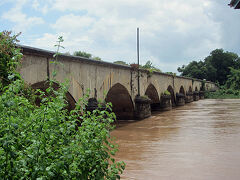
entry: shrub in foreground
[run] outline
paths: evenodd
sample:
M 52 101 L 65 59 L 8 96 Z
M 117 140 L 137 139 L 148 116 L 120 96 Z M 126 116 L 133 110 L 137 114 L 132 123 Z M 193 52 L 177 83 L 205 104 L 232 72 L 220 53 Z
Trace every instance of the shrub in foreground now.
M 40 92 L 43 98 L 40 107 L 34 106 L 28 99 L 20 95 L 24 85 L 22 80 L 16 80 L 7 87 L 5 91 L 0 97 L 0 177 L 6 179 L 118 179 L 124 168 L 124 162 L 116 162 L 112 157 L 117 151 L 116 145 L 112 141 L 109 133 L 112 128 L 111 124 L 115 118 L 114 113 L 109 112 L 110 106 L 106 105 L 106 110 L 101 111 L 99 110 L 84 113 L 84 109 L 79 105 L 74 110 L 69 113 L 66 109 L 65 94 L 67 89 L 63 86 L 56 91 L 50 86 L 47 90 L 48 94 L 53 92 L 54 96 L 46 97 L 44 92 Z M 76 131 L 76 121 L 81 113 L 82 125 Z M 78 104 L 84 104 L 82 101 Z
M 16 69 L 22 56 L 20 49 L 16 48 L 16 36 L 11 36 L 9 32 L 4 31 L 0 33 L 0 128 L 0 179 L 85 179 L 119 179 L 125 165 L 123 162 L 115 162 L 113 155 L 117 152 L 117 147 L 110 136 L 110 132 L 113 128 L 111 124 L 115 118 L 115 114 L 111 112 L 111 107 L 107 104 L 105 110 L 95 110 L 92 112 L 86 112 L 85 107 L 86 102 L 85 98 L 81 99 L 74 110 L 68 112 L 66 107 L 67 105 L 65 96 L 67 89 L 65 85 L 61 84 L 57 90 L 53 88 L 54 81 L 49 81 L 50 87 L 44 92 L 37 90 L 41 100 L 40 106 L 36 106 L 34 102 L 34 93 L 24 83 Z M 76 129 L 76 123 L 81 119 L 81 126 Z M 63 40 L 60 36 L 58 47 Z M 55 56 L 57 60 L 58 51 Z

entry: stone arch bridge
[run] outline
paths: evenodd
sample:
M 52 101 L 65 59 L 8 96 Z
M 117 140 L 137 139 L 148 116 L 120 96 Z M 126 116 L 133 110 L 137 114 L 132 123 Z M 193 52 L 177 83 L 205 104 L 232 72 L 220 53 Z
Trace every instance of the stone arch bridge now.
M 140 70 L 140 98 L 136 96 L 138 93 L 137 70 L 132 67 L 105 62 L 92 60 L 80 57 L 65 55 L 59 55 L 58 60 L 58 64 L 52 64 L 54 52 L 44 50 L 25 46 L 19 46 L 22 49 L 23 57 L 19 71 L 25 81 L 35 88 L 44 88 L 46 80 L 50 78 L 53 71 L 57 71 L 56 79 L 60 82 L 65 82 L 68 78 L 70 85 L 67 95 L 69 103 L 69 107 L 72 108 L 77 100 L 84 95 L 87 89 L 90 89 L 90 97 L 105 100 L 113 103 L 113 110 L 119 119 L 125 119 L 144 118 L 150 115 L 151 110 L 171 109 L 171 106 L 182 105 L 186 102 L 191 102 L 194 97 L 194 100 L 198 100 L 199 92 L 205 89 L 206 90 L 212 91 L 217 88 L 215 84 L 211 82 L 204 82 L 201 80 L 177 76 L 156 72 L 151 73 L 146 70 Z M 152 108 L 148 109 L 148 104 Z M 149 97 L 151 101 L 149 101 L 147 97 Z

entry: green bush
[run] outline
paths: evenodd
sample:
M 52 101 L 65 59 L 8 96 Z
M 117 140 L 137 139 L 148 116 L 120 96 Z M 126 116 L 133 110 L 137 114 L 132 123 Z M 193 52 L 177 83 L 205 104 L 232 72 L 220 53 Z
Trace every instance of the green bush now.
M 24 84 L 20 79 L 12 83 L 0 97 L 0 177 L 7 179 L 35 179 L 39 178 L 46 179 L 70 179 L 74 178 L 81 179 L 117 179 L 124 168 L 124 162 L 116 162 L 112 157 L 116 152 L 116 145 L 111 143 L 110 132 L 113 128 L 111 125 L 115 118 L 115 114 L 108 111 L 112 108 L 108 105 L 104 111 L 97 110 L 84 113 L 82 106 L 78 105 L 76 109 L 68 113 L 66 109 L 66 102 L 65 98 L 66 88 L 62 87 L 57 91 L 50 87 L 46 91 L 54 94 L 54 97 L 46 97 L 44 92 L 41 92 L 43 98 L 41 105 L 37 107 L 31 104 L 27 98 L 20 96 Z M 76 131 L 76 122 L 79 116 L 82 120 L 81 126 Z
M 234 90 L 232 89 L 227 89 L 226 92 L 226 94 L 234 94 Z
M 167 90 L 165 90 L 163 94 L 166 95 L 171 95 L 169 91 Z
M 0 33 L 0 92 L 3 91 L 3 88 L 10 83 L 11 83 L 11 81 L 17 79 L 15 78 L 20 78 L 19 74 L 16 71 L 17 65 L 18 67 L 19 62 L 22 57 L 22 54 L 20 53 L 20 49 L 16 48 L 16 42 L 18 42 L 17 37 L 20 34 L 11 36 L 11 32 L 5 31 L 1 32 Z
M 234 95 L 239 96 L 240 95 L 240 91 L 236 91 L 235 90 Z
M 231 90 L 218 89 L 220 90 L 218 90 L 215 92 L 205 92 L 205 98 L 214 99 L 236 99 L 240 98 L 240 94 L 239 91 L 230 89 Z
M 20 50 L 12 46 L 13 41 L 7 41 L 12 48 L 9 57 L 1 51 L 3 58 L 3 62 L 9 62 L 9 67 L 4 76 L 1 76 L 2 91 L 0 95 L 0 179 L 96 179 L 120 179 L 120 175 L 123 171 L 125 166 L 124 162 L 115 162 L 114 156 L 117 150 L 117 146 L 110 136 L 110 131 L 114 128 L 111 124 L 115 119 L 115 114 L 111 112 L 111 107 L 108 103 L 104 110 L 95 110 L 92 112 L 86 112 L 85 108 L 86 98 L 80 99 L 74 110 L 68 112 L 66 108 L 67 105 L 65 96 L 67 91 L 66 85 L 53 81 L 49 81 L 50 87 L 44 92 L 37 90 L 40 94 L 41 102 L 39 106 L 35 106 L 31 97 L 31 90 L 28 89 L 21 78 L 16 78 L 15 72 L 17 60 L 12 63 L 9 58 L 18 57 Z M 53 87 L 54 82 L 61 85 L 56 91 Z M 81 126 L 76 126 L 80 120 Z M 14 56 L 13 52 L 18 52 Z M 52 96 L 47 96 L 47 94 L 52 94 Z

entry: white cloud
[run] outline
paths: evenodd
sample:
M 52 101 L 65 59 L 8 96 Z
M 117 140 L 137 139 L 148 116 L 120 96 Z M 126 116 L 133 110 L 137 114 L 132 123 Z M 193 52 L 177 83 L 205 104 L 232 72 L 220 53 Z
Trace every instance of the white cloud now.
M 73 14 L 69 14 L 67 15 L 61 16 L 52 27 L 57 30 L 60 31 L 66 31 L 66 29 L 71 32 L 78 32 L 82 31 L 90 26 L 91 26 L 92 23 L 94 23 L 94 19 L 90 17 L 86 16 L 77 16 Z
M 38 0 L 33 0 L 32 6 L 34 9 L 38 9 L 40 5 Z
M 57 41 L 59 36 L 63 36 L 64 41 L 62 44 L 63 47 L 65 47 L 65 49 L 61 49 L 61 52 L 72 52 L 80 49 L 76 48 L 77 47 L 81 48 L 86 47 L 86 45 L 90 46 L 91 42 L 91 40 L 86 36 L 79 37 L 75 38 L 72 38 L 71 33 L 62 32 L 60 33 L 54 34 L 48 33 L 44 33 L 43 36 L 40 37 L 35 39 L 34 41 L 27 45 L 29 45 L 45 49 L 52 50 L 56 50 L 55 46 L 53 45 L 57 44 Z
M 49 4 L 53 1 L 37 0 L 32 0 L 33 2 L 32 1 L 32 6 L 34 10 L 39 11 L 44 14 L 47 14 L 48 13 L 50 9 Z
M 16 32 L 22 32 L 27 30 L 36 25 L 43 24 L 44 22 L 44 20 L 42 18 L 38 17 L 29 17 L 25 14 L 22 11 L 22 7 L 29 1 L 27 0 L 21 0 L 23 1 L 18 0 L 15 4 L 15 6 L 8 11 L 3 13 L 1 17 L 2 18 L 15 24 L 13 28 Z
M 211 0 L 163 0 L 159 1 L 153 0 L 116 0 L 112 1 L 106 0 L 90 0 L 86 1 L 80 0 L 52 0 L 45 3 L 41 0 L 34 0 L 32 7 L 37 10 L 45 7 L 45 12 L 53 11 L 54 13 L 58 12 L 59 16 L 55 22 L 49 25 L 55 33 L 45 33 L 31 44 L 43 48 L 52 48 L 59 35 L 63 35 L 65 40 L 64 45 L 68 51 L 82 50 L 87 51 L 106 60 L 114 61 L 117 60 L 123 60 L 129 62 L 135 61 L 136 57 L 136 28 L 140 26 L 141 62 L 145 62 L 150 59 L 164 71 L 176 71 L 177 67 L 191 60 L 197 60 L 205 57 L 213 49 L 222 47 L 226 41 L 223 37 L 223 25 L 221 20 L 215 18 L 216 2 Z M 19 12 L 20 19 L 24 19 L 28 22 L 36 23 L 37 18 L 32 20 L 20 13 Z M 12 22 L 16 18 L 10 18 Z M 18 26 L 21 23 L 17 22 Z M 27 23 L 22 26 L 27 26 Z
M 210 8 L 211 4 L 209 0 L 183 1 L 184 0 L 172 1 L 164 0 L 160 1 L 144 0 L 139 1 L 135 0 L 130 1 L 124 0 L 114 0 L 116 1 L 101 0 L 97 1 L 93 0 L 86 1 L 76 0 L 56 0 L 53 5 L 53 8 L 63 11 L 72 11 L 87 10 L 87 14 L 83 17 L 79 16 L 75 16 L 72 14 L 61 17 L 54 26 L 57 29 L 63 31 L 67 31 L 67 29 L 75 30 L 87 27 L 91 24 L 92 25 L 91 29 L 87 29 L 84 32 L 95 40 L 102 39 L 111 43 L 121 44 L 134 37 L 136 27 L 140 26 L 141 30 L 150 38 L 158 36 L 165 36 L 169 33 L 178 33 L 178 35 L 188 36 L 189 34 L 197 36 L 198 32 L 196 31 L 205 31 L 201 34 L 205 33 L 205 39 L 211 38 L 212 40 L 218 42 L 218 38 L 212 39 L 212 36 L 219 33 L 219 26 L 211 19 L 208 16 L 205 12 L 206 9 Z M 82 22 L 83 18 L 87 21 Z M 96 19 L 91 18 L 96 16 Z M 64 24 L 68 24 L 65 27 Z
M 32 41 L 30 45 L 33 45 L 35 47 L 44 48 L 50 50 L 55 50 L 54 47 L 55 43 L 56 45 L 56 41 L 57 41 L 59 36 L 60 36 L 59 34 L 55 34 L 45 33 L 46 34 L 42 34 L 44 35 L 40 37 L 35 39 L 33 43 Z

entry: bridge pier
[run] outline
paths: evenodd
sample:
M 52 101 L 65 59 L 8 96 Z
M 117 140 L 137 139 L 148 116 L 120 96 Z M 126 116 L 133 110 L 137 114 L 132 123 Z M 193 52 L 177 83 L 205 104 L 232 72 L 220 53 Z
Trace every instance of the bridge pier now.
M 144 96 L 137 96 L 135 99 L 135 119 L 140 120 L 151 116 L 151 108 L 150 103 L 151 105 L 151 101 L 148 97 Z
M 200 91 L 199 94 L 199 99 L 204 99 L 204 91 Z
M 181 106 L 185 105 L 185 95 L 181 93 L 178 93 L 176 94 L 177 106 Z
M 188 103 L 193 102 L 193 93 L 191 92 L 187 92 L 186 95 L 185 99 L 185 103 Z
M 194 101 L 198 101 L 199 99 L 199 92 L 198 91 L 194 91 L 193 94 L 193 99 Z
M 153 103 L 149 106 L 151 106 L 151 111 L 160 111 L 161 109 L 160 103 Z
M 86 110 L 91 112 L 97 109 L 101 110 L 105 110 L 106 108 L 106 104 L 104 103 L 99 103 L 96 98 L 89 98 L 88 101 L 88 103 L 86 107 Z
M 171 96 L 172 95 L 162 95 L 161 97 L 161 101 L 160 106 L 161 104 L 161 110 L 171 110 L 172 109 Z

